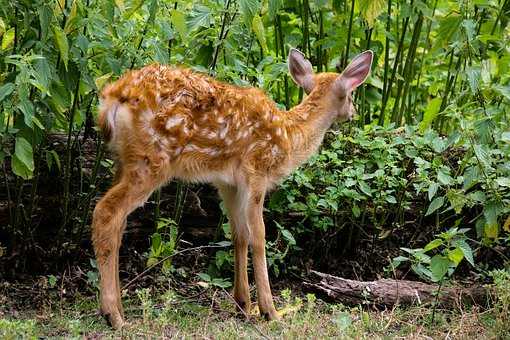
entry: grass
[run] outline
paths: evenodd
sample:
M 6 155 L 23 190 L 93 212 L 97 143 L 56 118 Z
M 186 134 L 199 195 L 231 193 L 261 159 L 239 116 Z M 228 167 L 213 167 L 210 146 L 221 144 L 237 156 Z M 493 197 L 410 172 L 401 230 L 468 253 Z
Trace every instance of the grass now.
M 0 307 L 0 338 L 7 339 L 48 337 L 81 338 L 140 338 L 216 338 L 221 339 L 264 338 L 305 339 L 311 338 L 372 339 L 403 338 L 455 338 L 459 339 L 474 338 L 504 338 L 510 335 L 510 327 L 508 321 L 508 306 L 500 306 L 484 311 L 466 308 L 462 311 L 439 310 L 432 322 L 430 308 L 417 306 L 380 311 L 361 306 L 349 307 L 338 304 L 329 304 L 311 295 L 294 294 L 288 289 L 279 292 L 276 298 L 277 307 L 284 313 L 282 320 L 267 322 L 254 315 L 247 321 L 244 316 L 236 314 L 229 293 L 221 288 L 210 287 L 201 291 L 198 295 L 186 297 L 174 290 L 144 288 L 125 294 L 124 303 L 128 323 L 121 331 L 115 332 L 109 328 L 103 318 L 97 314 L 97 302 L 95 296 L 78 295 L 70 299 L 59 301 L 58 294 L 48 295 L 46 303 L 42 307 L 35 309 L 27 308 L 14 312 L 6 307 Z

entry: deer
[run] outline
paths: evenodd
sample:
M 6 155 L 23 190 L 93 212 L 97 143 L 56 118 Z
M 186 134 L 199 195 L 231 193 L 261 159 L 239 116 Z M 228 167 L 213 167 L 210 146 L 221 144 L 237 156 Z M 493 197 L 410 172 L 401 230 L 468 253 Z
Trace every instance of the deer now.
M 299 50 L 292 48 L 287 59 L 290 76 L 306 95 L 300 104 L 289 110 L 282 110 L 260 89 L 252 87 L 240 87 L 225 83 L 187 68 L 156 64 L 151 64 L 140 69 L 128 71 L 116 81 L 105 86 L 101 92 L 97 123 L 114 157 L 117 171 L 112 186 L 96 204 L 92 217 L 92 241 L 100 276 L 100 311 L 114 329 L 119 329 L 125 324 L 121 298 L 119 276 L 119 250 L 128 215 L 146 202 L 152 192 L 173 179 L 189 182 L 209 183 L 216 187 L 226 209 L 233 236 L 234 254 L 234 278 L 233 297 L 240 312 L 249 316 L 251 305 L 248 275 L 248 251 L 250 247 L 259 313 L 268 320 L 280 319 L 273 302 L 266 260 L 265 229 L 263 214 L 264 199 L 267 193 L 318 150 L 327 131 L 334 122 L 350 121 L 354 118 L 353 91 L 368 79 L 374 54 L 369 50 L 357 55 L 342 73 L 329 72 L 314 73 L 312 65 Z

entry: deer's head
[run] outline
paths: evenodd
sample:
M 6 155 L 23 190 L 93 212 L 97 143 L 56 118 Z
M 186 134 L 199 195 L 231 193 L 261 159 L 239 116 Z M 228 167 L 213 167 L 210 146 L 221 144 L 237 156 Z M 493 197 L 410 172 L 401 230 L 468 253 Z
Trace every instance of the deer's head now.
M 373 52 L 369 50 L 362 53 L 355 57 L 341 74 L 328 72 L 315 74 L 311 64 L 299 50 L 291 48 L 288 59 L 289 71 L 295 83 L 302 88 L 309 96 L 317 101 L 321 101 L 323 106 L 340 121 L 344 121 L 351 120 L 356 112 L 353 103 L 352 94 L 355 89 L 364 82 L 369 75 L 373 58 Z

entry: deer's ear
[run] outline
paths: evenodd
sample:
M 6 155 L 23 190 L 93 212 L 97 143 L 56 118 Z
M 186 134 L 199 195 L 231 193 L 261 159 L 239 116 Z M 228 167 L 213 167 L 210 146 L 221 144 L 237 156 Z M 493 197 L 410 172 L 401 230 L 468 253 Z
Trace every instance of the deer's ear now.
M 370 50 L 368 50 L 355 57 L 347 67 L 346 67 L 341 76 L 341 81 L 344 89 L 348 91 L 352 91 L 364 82 L 370 73 L 373 57 L 373 52 Z
M 289 71 L 293 80 L 298 86 L 302 87 L 307 94 L 311 92 L 314 86 L 314 79 L 313 74 L 314 74 L 311 63 L 305 57 L 303 53 L 296 49 L 292 48 L 289 53 L 288 59 L 288 63 Z

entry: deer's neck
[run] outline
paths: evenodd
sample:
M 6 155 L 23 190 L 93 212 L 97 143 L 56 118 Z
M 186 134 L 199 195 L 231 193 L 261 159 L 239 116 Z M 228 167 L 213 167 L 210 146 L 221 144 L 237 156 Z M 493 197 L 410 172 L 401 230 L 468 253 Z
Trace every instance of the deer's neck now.
M 289 163 L 288 165 L 292 170 L 308 160 L 318 149 L 324 138 L 326 132 L 331 126 L 335 120 L 336 115 L 333 109 L 327 105 L 329 101 L 322 98 L 315 98 L 318 96 L 309 96 L 300 104 L 287 112 L 288 121 L 287 126 L 287 132 L 290 140 L 291 148 Z

